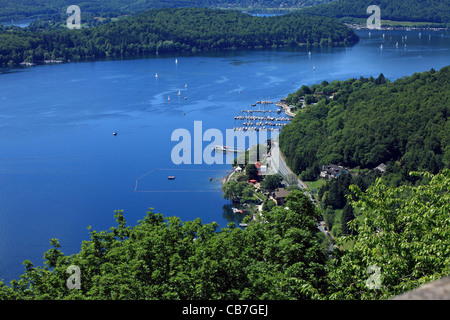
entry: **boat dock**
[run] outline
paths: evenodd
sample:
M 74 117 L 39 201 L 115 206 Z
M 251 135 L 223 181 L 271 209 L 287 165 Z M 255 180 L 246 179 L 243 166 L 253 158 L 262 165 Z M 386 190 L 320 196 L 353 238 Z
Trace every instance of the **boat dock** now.
M 217 151 L 225 153 L 227 152 L 236 153 L 243 153 L 244 151 L 232 148 L 230 148 L 226 146 L 220 146 L 218 145 L 213 148 L 217 153 Z
M 276 105 L 280 107 L 284 110 L 286 115 L 293 118 L 295 115 L 296 114 L 292 112 L 290 106 L 288 106 L 288 105 L 284 103 L 278 102 Z M 305 104 L 303 101 L 303 106 L 304 108 Z
M 273 104 L 273 102 L 269 100 L 260 100 L 262 101 L 258 101 L 255 103 L 260 104 Z
M 234 131 L 281 131 L 281 128 L 289 123 L 295 114 L 286 109 L 284 105 L 279 102 L 276 102 L 277 109 L 266 109 L 264 105 L 262 110 L 261 107 L 241 110 L 242 115 L 236 115 L 234 118 L 235 123 L 234 127 Z M 251 105 L 253 108 L 258 104 L 262 104 L 267 105 L 274 103 L 269 100 L 263 100 Z M 287 117 L 279 115 L 284 110 L 287 116 Z

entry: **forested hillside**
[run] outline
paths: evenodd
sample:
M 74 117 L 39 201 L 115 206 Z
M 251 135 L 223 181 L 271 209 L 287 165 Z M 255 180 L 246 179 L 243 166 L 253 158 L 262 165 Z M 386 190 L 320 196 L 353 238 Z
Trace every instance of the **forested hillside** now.
M 319 45 L 334 46 L 355 44 L 359 38 L 353 31 L 337 20 L 323 17 L 309 17 L 293 13 L 284 16 L 258 17 L 227 10 L 199 9 L 154 9 L 115 22 L 111 22 L 94 28 L 66 30 L 38 31 L 23 30 L 14 28 L 0 29 L 0 65 L 13 65 L 23 62 L 39 62 L 50 59 L 72 60 L 88 58 L 121 57 L 144 54 L 151 54 L 167 52 L 191 52 L 243 48 L 295 47 L 302 45 Z
M 289 166 L 299 174 L 307 171 L 317 179 L 321 165 L 338 164 L 351 168 L 365 168 L 372 169 L 382 163 L 387 164 L 385 179 L 389 179 L 394 185 L 416 181 L 416 177 L 410 177 L 409 172 L 415 170 L 424 170 L 436 173 L 442 169 L 450 167 L 450 123 L 448 119 L 450 112 L 450 65 L 439 70 L 419 73 L 390 82 L 381 75 L 376 79 L 370 78 L 351 79 L 344 81 L 326 81 L 310 87 L 304 86 L 288 97 L 288 103 L 297 103 L 299 97 L 304 97 L 307 102 L 314 103 L 299 111 L 291 123 L 284 128 L 280 135 L 280 146 Z
M 448 0 L 423 0 L 421 1 L 413 0 L 337 0 L 329 4 L 320 5 L 302 10 L 306 14 L 314 14 L 331 17 L 340 18 L 346 17 L 361 18 L 367 19 L 370 15 L 366 11 L 370 5 L 376 5 L 380 7 L 381 15 L 381 19 L 386 20 L 404 21 L 425 22 L 446 23 L 450 23 L 450 8 Z
M 184 8 L 189 7 L 222 8 L 241 9 L 260 10 L 268 8 L 276 9 L 299 8 L 310 6 L 318 4 L 331 2 L 333 0 L 172 0 L 168 1 L 158 0 L 85 0 L 77 2 L 70 0 L 42 0 L 38 1 L 20 0 L 0 0 L 0 21 L 9 21 L 12 19 L 30 19 L 47 18 L 51 16 L 58 15 L 66 16 L 66 10 L 68 6 L 75 4 L 79 6 L 83 14 L 112 17 L 128 14 L 133 14 L 150 9 L 161 8 Z

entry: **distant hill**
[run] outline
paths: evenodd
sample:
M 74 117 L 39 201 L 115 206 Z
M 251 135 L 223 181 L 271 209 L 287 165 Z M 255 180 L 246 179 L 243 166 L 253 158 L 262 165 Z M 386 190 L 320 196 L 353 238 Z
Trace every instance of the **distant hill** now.
M 47 60 L 61 59 L 65 61 L 71 60 L 134 56 L 145 54 L 184 52 L 193 52 L 215 50 L 291 47 L 306 45 L 334 46 L 351 45 L 359 40 L 357 34 L 337 19 L 315 16 L 309 17 L 294 13 L 281 16 L 260 17 L 229 10 L 194 8 L 165 8 L 149 10 L 114 22 L 107 23 L 97 27 L 72 30 L 64 28 L 42 32 L 42 30 L 33 31 L 28 28 L 20 29 L 0 27 L 0 65 L 16 65 L 24 61 L 38 63 Z
M 275 9 L 303 8 L 319 4 L 328 3 L 334 0 L 227 0 L 122 0 L 82 0 L 75 2 L 72 0 L 41 0 L 37 1 L 25 0 L 0 0 L 0 21 L 45 18 L 55 15 L 65 15 L 67 7 L 74 4 L 78 5 L 83 13 L 87 14 L 114 17 L 121 15 L 138 13 L 148 9 L 163 8 L 180 8 L 193 7 L 243 9 L 252 11 L 270 8 Z
M 323 16 L 338 18 L 350 17 L 355 18 L 368 18 L 369 16 L 366 11 L 368 6 L 372 5 L 376 5 L 380 7 L 382 20 L 408 21 L 417 22 L 450 23 L 450 6 L 448 0 L 338 0 L 328 4 L 323 4 L 310 8 L 306 8 L 302 10 L 306 14 L 315 14 Z

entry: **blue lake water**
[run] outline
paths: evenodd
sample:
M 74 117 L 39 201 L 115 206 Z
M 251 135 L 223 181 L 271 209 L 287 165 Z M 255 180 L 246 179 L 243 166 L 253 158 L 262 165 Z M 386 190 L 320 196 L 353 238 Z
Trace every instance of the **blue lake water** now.
M 114 224 L 113 210 L 123 209 L 128 222 L 131 226 L 144 217 L 148 207 L 167 216 L 175 215 L 186 221 L 200 217 L 205 224 L 216 220 L 222 227 L 236 219 L 230 211 L 230 202 L 222 198 L 220 178 L 226 175 L 231 166 L 202 164 L 176 166 L 171 159 L 171 150 L 178 143 L 171 140 L 172 131 L 182 127 L 193 133 L 194 121 L 202 121 L 203 131 L 214 127 L 222 131 L 233 128 L 235 115 L 258 100 L 269 99 L 276 101 L 306 84 L 364 76 L 377 76 L 381 73 L 391 80 L 433 68 L 437 70 L 450 63 L 450 33 L 440 31 L 413 31 L 371 31 L 360 31 L 361 41 L 351 48 L 312 48 L 294 51 L 282 50 L 243 51 L 193 56 L 179 56 L 177 65 L 173 55 L 154 58 L 72 63 L 15 69 L 3 69 L 0 75 L 0 277 L 6 283 L 24 273 L 22 263 L 26 258 L 41 266 L 43 253 L 50 248 L 50 238 L 59 238 L 64 253 L 71 254 L 79 251 L 82 240 L 89 239 L 88 226 L 104 231 Z M 168 181 L 167 175 L 176 175 L 176 180 Z

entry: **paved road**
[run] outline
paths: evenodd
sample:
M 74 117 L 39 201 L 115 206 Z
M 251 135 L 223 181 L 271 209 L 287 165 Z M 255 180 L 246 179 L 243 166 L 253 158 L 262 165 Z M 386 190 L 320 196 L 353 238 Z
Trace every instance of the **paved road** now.
M 279 173 L 285 178 L 287 182 L 291 182 L 292 180 L 296 180 L 296 185 L 301 189 L 306 189 L 307 187 L 305 183 L 298 178 L 296 174 L 294 174 L 286 164 L 281 154 L 279 147 L 278 137 L 272 141 L 271 152 L 270 162 L 271 161 L 272 172 Z
M 300 189 L 304 190 L 304 194 L 308 196 L 315 205 L 318 206 L 317 202 L 313 198 L 310 192 L 306 191 L 307 185 L 303 181 L 298 178 L 298 176 L 293 173 L 286 164 L 283 158 L 279 149 L 279 143 L 278 138 L 273 139 L 270 153 L 271 157 L 267 159 L 273 173 L 280 173 L 286 180 L 290 177 L 292 177 L 288 180 L 294 180 L 294 176 L 296 183 L 300 188 Z M 324 221 L 320 221 L 317 226 L 320 231 L 330 238 L 332 238 L 331 234 L 326 230 L 324 228 Z M 330 245 L 331 251 L 335 245 Z

